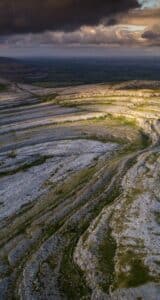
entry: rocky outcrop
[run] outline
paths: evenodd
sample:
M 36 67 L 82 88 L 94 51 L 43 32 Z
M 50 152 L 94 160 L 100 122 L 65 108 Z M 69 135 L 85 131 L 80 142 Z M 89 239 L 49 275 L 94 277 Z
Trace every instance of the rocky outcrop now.
M 159 299 L 160 287 L 160 256 L 159 252 L 160 238 L 160 152 L 159 89 L 138 84 L 138 89 L 134 90 L 136 82 L 116 86 L 92 85 L 70 88 L 45 90 L 22 85 L 18 85 L 1 96 L 0 179 L 0 298 L 7 299 L 98 299 L 129 299 Z

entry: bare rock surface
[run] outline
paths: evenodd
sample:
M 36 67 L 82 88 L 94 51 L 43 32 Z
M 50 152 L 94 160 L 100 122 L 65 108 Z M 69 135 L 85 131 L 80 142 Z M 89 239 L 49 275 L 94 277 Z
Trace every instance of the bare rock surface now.
M 0 94 L 0 299 L 36 299 L 68 299 L 117 300 L 160 299 L 160 120 L 160 97 L 159 82 L 134 81 L 117 84 L 103 84 L 47 89 L 28 85 L 10 83 L 9 90 Z

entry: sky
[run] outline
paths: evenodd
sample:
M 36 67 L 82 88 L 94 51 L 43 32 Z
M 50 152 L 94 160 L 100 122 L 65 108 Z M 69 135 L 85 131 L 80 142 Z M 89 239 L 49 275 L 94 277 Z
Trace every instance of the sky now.
M 120 56 L 155 55 L 160 56 L 160 0 L 0 0 L 0 56 L 87 56 Z

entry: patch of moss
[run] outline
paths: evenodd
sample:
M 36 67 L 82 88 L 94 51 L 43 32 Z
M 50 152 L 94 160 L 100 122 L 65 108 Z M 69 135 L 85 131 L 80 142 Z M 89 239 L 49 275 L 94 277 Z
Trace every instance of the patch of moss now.
M 121 138 L 122 137 L 115 137 L 111 135 L 109 136 L 106 135 L 105 137 L 105 135 L 103 136 L 99 134 L 88 134 L 88 136 L 86 135 L 83 137 L 80 138 L 82 139 L 98 141 L 105 143 L 116 143 L 122 145 L 124 145 L 126 142 L 126 140 Z
M 129 250 L 122 256 L 121 261 L 122 267 L 124 267 L 125 265 L 130 269 L 125 271 L 120 271 L 117 276 L 116 285 L 116 287 L 125 288 L 136 287 L 144 284 L 152 280 L 153 280 L 152 276 L 150 275 L 148 267 L 144 264 L 143 259 L 143 257 L 139 257 L 135 255 L 135 253 L 130 250 Z
M 14 158 L 18 155 L 17 154 L 15 150 L 12 150 L 12 151 L 8 153 L 8 158 Z
M 145 149 L 145 148 L 149 147 L 150 143 L 151 145 L 151 140 L 149 136 L 142 131 L 140 131 L 141 135 L 141 149 Z
M 159 223 L 160 225 L 160 212 L 155 212 L 155 219 L 158 225 Z
M 59 94 L 55 93 L 50 95 L 45 96 L 41 96 L 40 99 L 42 103 L 49 102 L 53 102 L 57 96 Z
M 101 245 L 100 244 L 99 251 L 99 257 L 98 255 L 99 261 L 99 267 L 101 272 L 105 275 L 105 279 L 101 284 L 104 291 L 104 292 L 108 292 L 111 285 L 113 284 L 115 275 L 114 264 L 114 259 L 116 251 L 116 243 L 113 237 L 112 236 L 112 232 L 110 228 L 109 228 L 107 233 L 106 231 L 106 237 Z
M 147 158 L 147 162 L 150 164 L 154 164 L 160 156 L 159 152 L 153 152 L 155 153 L 151 153 L 151 155 Z
M 61 184 L 56 190 L 56 194 L 60 196 L 61 198 L 66 197 L 73 195 L 73 193 L 75 193 L 77 188 L 77 186 L 79 190 L 83 185 L 84 183 L 88 182 L 88 181 L 93 175 L 95 171 L 95 167 L 93 165 L 92 167 L 84 169 L 75 174 L 69 178 L 63 186 Z
M 113 121 L 114 121 L 119 124 L 122 125 L 136 127 L 137 125 L 136 119 L 134 118 L 128 118 L 124 116 L 115 116 L 111 114 L 108 114 L 107 118 L 108 118 Z
M 59 280 L 59 284 L 62 294 L 66 296 L 68 300 L 73 299 L 71 300 L 84 299 L 90 299 L 90 297 L 89 297 L 91 293 L 90 289 L 86 286 L 86 284 L 83 272 L 76 266 L 75 265 L 72 259 L 76 240 L 73 240 L 65 251 L 62 260 L 60 271 Z
M 141 189 L 137 187 L 138 188 L 132 188 L 128 193 L 126 197 L 127 198 L 125 203 L 126 205 L 126 206 L 133 202 L 136 198 L 137 200 L 137 198 L 142 192 L 142 190 Z
M 5 84 L 0 83 L 0 92 L 3 92 L 7 90 L 7 85 Z
M 31 162 L 27 162 L 21 166 L 18 167 L 12 170 L 8 171 L 4 171 L 0 172 L 0 178 L 1 176 L 5 176 L 8 175 L 6 176 L 12 175 L 18 172 L 23 172 L 27 170 L 32 167 L 40 165 L 46 162 L 46 160 L 50 158 L 49 156 L 41 156 L 39 157 L 33 161 Z M 17 153 L 13 153 L 11 157 L 10 155 L 10 158 L 14 158 L 16 154 Z
M 0 201 L 0 209 L 4 206 L 4 202 Z

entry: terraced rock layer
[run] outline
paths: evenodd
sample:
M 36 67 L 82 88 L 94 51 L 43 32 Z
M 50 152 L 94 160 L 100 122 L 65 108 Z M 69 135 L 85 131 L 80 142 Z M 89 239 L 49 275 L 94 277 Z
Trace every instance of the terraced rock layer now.
M 95 300 L 108 299 L 146 299 L 160 299 L 160 146 L 160 83 L 135 82 L 116 85 L 91 85 L 71 88 L 47 89 L 11 83 L 8 87 L 8 91 L 1 92 L 0 97 L 0 299 L 90 299 Z

